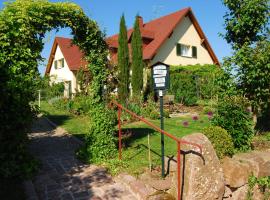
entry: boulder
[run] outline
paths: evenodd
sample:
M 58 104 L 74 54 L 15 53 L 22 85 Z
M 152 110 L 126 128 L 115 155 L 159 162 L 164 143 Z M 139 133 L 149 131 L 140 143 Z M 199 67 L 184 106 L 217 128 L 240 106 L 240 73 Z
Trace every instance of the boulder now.
M 198 144 L 202 146 L 202 155 L 197 152 L 199 152 L 198 148 L 191 145 L 183 144 L 181 146 L 181 159 L 182 177 L 184 176 L 184 179 L 182 178 L 182 194 L 183 200 L 216 200 L 214 199 L 221 200 L 223 196 L 225 188 L 224 179 L 222 170 L 221 165 L 211 143 L 206 136 L 200 133 L 190 135 L 186 136 L 182 139 L 186 141 Z M 168 191 L 176 197 L 177 197 L 176 189 L 177 187 L 177 172 L 175 172 L 172 181 L 172 188 Z
M 226 185 L 232 188 L 238 188 L 248 183 L 248 179 L 251 174 L 252 176 L 252 172 L 254 170 L 250 167 L 250 163 L 246 162 L 240 162 L 239 160 L 230 158 L 224 158 L 222 161 L 222 166 L 224 174 L 225 182 Z
M 243 186 L 235 190 L 229 198 L 225 198 L 224 200 L 226 199 L 227 200 L 245 200 L 247 199 L 248 185 L 243 185 Z
M 249 164 L 250 168 L 252 168 L 252 172 L 254 176 L 259 177 L 270 176 L 270 152 L 268 151 L 251 151 L 253 152 L 245 153 L 241 153 L 234 156 L 233 158 L 238 160 L 241 162 L 245 162 Z

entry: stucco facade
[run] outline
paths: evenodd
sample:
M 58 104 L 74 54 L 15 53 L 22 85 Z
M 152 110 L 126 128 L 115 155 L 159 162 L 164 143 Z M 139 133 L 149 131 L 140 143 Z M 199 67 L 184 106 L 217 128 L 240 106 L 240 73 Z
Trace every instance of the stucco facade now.
M 65 89 L 64 96 L 68 96 L 69 87 L 69 83 L 70 81 L 71 91 L 74 94 L 76 91 L 77 85 L 76 81 L 76 77 L 75 75 L 69 68 L 61 50 L 57 44 L 55 55 L 53 60 L 52 65 L 50 68 L 51 69 L 49 75 L 51 77 L 51 81 L 56 83 L 63 82 L 65 83 Z M 55 61 L 61 60 L 62 58 L 64 61 L 63 67 L 55 68 L 54 65 Z
M 163 62 L 169 65 L 183 65 L 206 64 L 214 64 L 212 59 L 208 51 L 202 43 L 201 39 L 193 24 L 188 16 L 184 17 L 174 30 L 172 34 L 162 45 L 157 52 L 157 53 L 151 61 L 151 65 L 154 64 L 159 61 Z M 197 54 L 196 58 L 192 57 L 186 57 L 177 55 L 176 48 L 177 43 L 194 46 L 197 48 Z

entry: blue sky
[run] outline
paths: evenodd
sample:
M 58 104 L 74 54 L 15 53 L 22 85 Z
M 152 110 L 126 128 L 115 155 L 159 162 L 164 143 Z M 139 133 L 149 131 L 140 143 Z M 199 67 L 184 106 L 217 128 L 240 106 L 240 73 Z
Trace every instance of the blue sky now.
M 73 2 L 81 6 L 90 18 L 96 20 L 102 30 L 104 30 L 108 36 L 117 33 L 119 29 L 120 16 L 124 13 L 126 20 L 127 27 L 132 27 L 136 15 L 138 14 L 143 17 L 144 21 L 145 22 L 176 11 L 186 7 L 191 7 L 195 15 L 208 39 L 218 58 L 221 62 L 224 56 L 229 56 L 231 52 L 230 48 L 226 41 L 219 36 L 219 33 L 224 33 L 224 26 L 223 28 L 224 21 L 223 16 L 225 15 L 226 9 L 222 3 L 222 0 L 132 0 L 115 0 L 111 1 L 107 0 L 73 0 Z M 44 49 L 41 55 L 45 58 L 48 59 L 53 40 L 56 35 L 59 36 L 71 37 L 69 29 L 62 29 L 58 32 L 53 31 L 46 35 Z M 44 73 L 46 61 L 45 63 L 39 67 L 40 72 Z M 2 7 L 5 0 L 0 0 Z M 56 0 L 52 2 L 59 1 Z

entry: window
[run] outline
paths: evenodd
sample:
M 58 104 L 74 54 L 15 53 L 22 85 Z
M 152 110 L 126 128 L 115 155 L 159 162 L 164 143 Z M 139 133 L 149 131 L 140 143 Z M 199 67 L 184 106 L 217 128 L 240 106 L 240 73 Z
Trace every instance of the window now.
M 189 45 L 188 45 L 177 43 L 176 49 L 177 55 L 177 56 L 190 57 L 197 58 L 197 47 Z
M 59 60 L 58 61 L 59 64 L 58 68 L 64 68 L 64 58 L 63 58 Z
M 54 69 L 57 69 L 57 60 L 55 60 L 54 63 Z
M 55 69 L 59 69 L 64 68 L 64 58 L 57 60 L 54 61 L 54 67 Z

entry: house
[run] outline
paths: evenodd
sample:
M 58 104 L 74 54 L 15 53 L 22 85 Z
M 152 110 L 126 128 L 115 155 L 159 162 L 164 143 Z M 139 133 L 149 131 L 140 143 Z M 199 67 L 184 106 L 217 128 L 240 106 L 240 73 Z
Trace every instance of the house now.
M 139 21 L 143 45 L 143 59 L 149 66 L 154 64 L 159 61 L 169 65 L 182 65 L 205 64 L 214 64 L 219 65 L 219 62 L 216 56 L 192 11 L 191 8 L 186 8 L 146 23 L 143 22 L 143 18 L 139 16 Z M 71 39 L 66 38 L 56 37 L 53 45 L 46 70 L 46 74 L 56 78 L 52 81 L 59 82 L 65 82 L 67 91 L 64 93 L 75 93 L 78 87 L 77 85 L 76 74 L 80 68 L 85 66 L 87 63 L 83 58 L 83 54 L 76 45 L 72 45 Z M 109 47 L 111 64 L 117 65 L 118 35 L 114 35 L 107 38 L 106 41 Z M 134 29 L 128 29 L 128 41 L 130 46 L 133 30 Z
M 46 75 L 50 76 L 52 82 L 58 83 L 60 82 L 64 82 L 65 86 L 64 96 L 68 97 L 75 93 L 79 89 L 77 81 L 76 76 L 78 72 L 81 68 L 85 70 L 88 68 L 86 68 L 87 62 L 83 58 L 83 53 L 80 51 L 78 46 L 72 44 L 71 39 L 67 38 L 60 37 L 56 37 L 53 44 L 49 58 L 45 73 Z
M 181 10 L 159 18 L 146 23 L 143 22 L 143 18 L 139 16 L 139 22 L 143 45 L 143 59 L 148 65 L 152 65 L 159 61 L 169 65 L 182 65 L 205 64 L 215 64 L 219 65 L 219 62 L 205 35 L 202 30 L 191 9 L 192 8 L 186 8 Z M 111 60 L 115 65 L 117 62 L 118 35 L 114 35 L 106 39 L 109 46 L 111 55 Z M 133 29 L 129 29 L 127 33 L 128 35 L 128 42 L 131 43 L 131 40 Z

